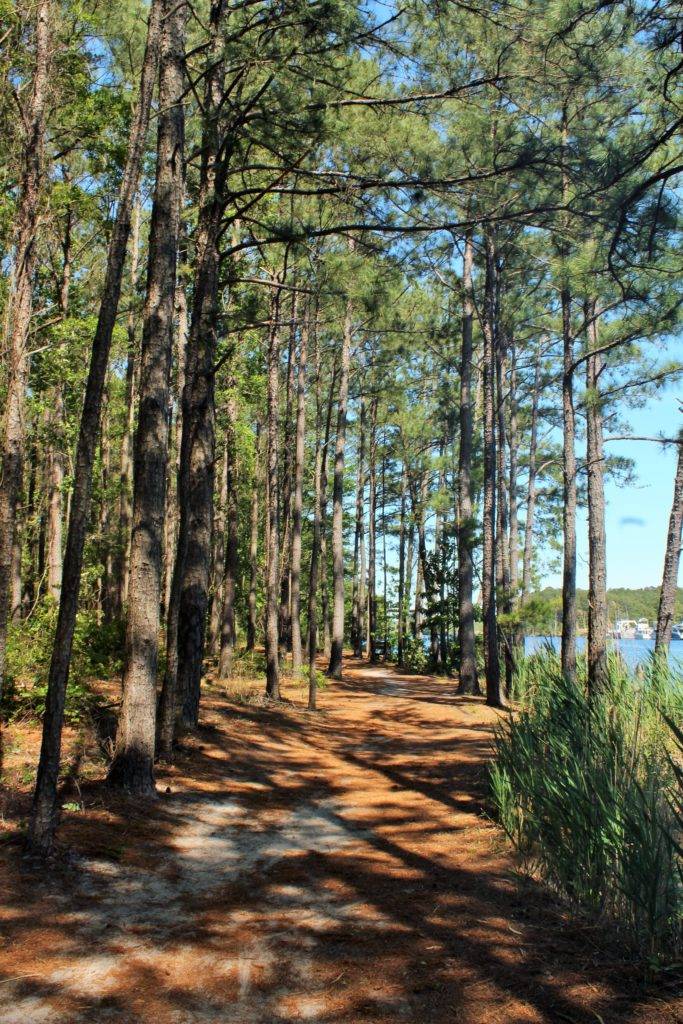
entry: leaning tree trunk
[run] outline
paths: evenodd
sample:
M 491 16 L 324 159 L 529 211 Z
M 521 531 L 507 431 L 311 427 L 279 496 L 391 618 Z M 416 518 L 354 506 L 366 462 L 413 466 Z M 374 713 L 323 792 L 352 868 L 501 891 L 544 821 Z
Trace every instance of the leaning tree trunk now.
M 681 549 L 681 531 L 683 523 L 683 434 L 678 444 L 677 466 L 674 485 L 674 491 L 667 538 L 662 583 L 658 613 L 655 649 L 657 653 L 666 652 L 671 639 L 677 590 L 678 573 Z
M 562 400 L 563 420 L 563 530 L 564 540 L 563 559 L 561 665 L 564 676 L 572 681 L 576 674 L 576 522 L 577 494 L 575 440 L 575 417 L 573 387 L 573 341 L 571 331 L 571 297 L 567 287 L 563 287 L 561 293 L 563 346 Z
M 132 532 L 122 702 L 113 761 L 109 773 L 109 783 L 140 797 L 154 795 L 155 788 L 153 765 L 156 727 L 156 683 L 162 572 L 162 557 L 169 440 L 168 413 L 172 356 L 177 258 L 183 185 L 184 121 L 183 102 L 186 5 L 166 0 L 161 50 L 156 180 L 150 227 L 147 288 L 141 350 L 138 424 L 134 442 Z
M 306 411 L 305 396 L 308 329 L 304 322 L 301 334 L 299 352 L 297 384 L 297 399 L 294 482 L 292 506 L 291 582 L 291 617 L 292 669 L 294 673 L 300 672 L 302 664 L 301 615 L 301 576 L 302 542 L 303 486 L 305 449 Z
M 33 279 L 36 261 L 37 230 L 44 169 L 45 114 L 50 57 L 50 0 L 39 0 L 36 12 L 35 39 L 35 61 L 30 98 L 22 121 L 25 131 L 22 174 L 17 204 L 12 286 L 7 312 L 8 334 L 8 368 L 4 415 L 4 433 L 0 458 L 0 697 L 3 690 L 7 648 L 7 633 L 10 614 L 11 585 L 17 509 L 22 487 L 25 432 L 24 409 L 29 369 L 28 337 L 33 305 L 32 300 Z
M 333 494 L 332 550 L 333 562 L 333 612 L 330 660 L 327 674 L 330 678 L 341 679 L 344 632 L 344 564 L 343 519 L 344 467 L 345 456 L 348 385 L 352 328 L 352 307 L 350 299 L 347 303 L 342 342 L 338 399 L 337 432 L 335 450 Z
M 57 792 L 64 707 L 78 603 L 85 538 L 89 515 L 94 460 L 99 429 L 102 400 L 113 331 L 117 314 L 134 195 L 137 190 L 145 144 L 153 89 L 157 75 L 162 16 L 162 0 L 153 0 L 149 15 L 147 39 L 141 75 L 140 92 L 131 131 L 129 146 L 108 253 L 107 264 L 79 431 L 59 609 L 48 681 L 41 750 L 27 846 L 31 852 L 45 855 L 51 850 L 58 817 Z
M 466 236 L 463 266 L 463 290 L 462 341 L 460 367 L 460 409 L 459 414 L 460 438 L 458 468 L 459 516 L 457 535 L 458 557 L 458 604 L 459 608 L 458 633 L 460 653 L 459 692 L 463 694 L 474 694 L 479 692 L 475 651 L 473 588 L 473 551 L 475 542 L 476 526 L 473 515 L 472 484 L 473 415 L 471 385 L 472 376 L 474 299 L 472 278 L 473 258 L 473 243 L 471 233 Z
M 600 377 L 602 370 L 602 357 L 597 353 L 598 341 L 596 300 L 590 300 L 586 305 L 586 314 L 589 352 L 586 364 L 586 440 L 588 512 L 589 575 L 587 652 L 588 660 L 588 692 L 596 693 L 605 686 L 608 680 L 607 645 L 608 616 L 607 611 L 605 505 L 604 478 L 603 419 L 600 389 Z
M 484 346 L 483 359 L 484 447 L 483 548 L 482 583 L 482 602 L 484 633 L 484 649 L 486 680 L 486 702 L 493 706 L 502 706 L 496 604 L 495 570 L 496 564 L 496 457 L 495 390 L 496 360 L 494 327 L 495 321 L 495 250 L 492 237 L 486 236 L 486 268 L 483 325 Z

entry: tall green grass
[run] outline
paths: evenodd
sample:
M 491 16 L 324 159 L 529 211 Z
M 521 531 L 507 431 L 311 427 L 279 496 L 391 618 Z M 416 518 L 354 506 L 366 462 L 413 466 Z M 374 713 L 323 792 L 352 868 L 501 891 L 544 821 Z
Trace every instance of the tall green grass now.
M 574 685 L 562 676 L 557 654 L 547 649 L 522 662 L 517 670 L 514 693 L 519 705 L 497 730 L 490 786 L 497 817 L 531 873 L 542 878 L 574 905 L 596 916 L 607 916 L 619 927 L 626 942 L 652 962 L 672 961 L 683 952 L 683 681 L 654 660 L 637 675 L 631 674 L 617 656 L 611 658 L 608 684 L 598 697 L 588 699 L 584 665 Z

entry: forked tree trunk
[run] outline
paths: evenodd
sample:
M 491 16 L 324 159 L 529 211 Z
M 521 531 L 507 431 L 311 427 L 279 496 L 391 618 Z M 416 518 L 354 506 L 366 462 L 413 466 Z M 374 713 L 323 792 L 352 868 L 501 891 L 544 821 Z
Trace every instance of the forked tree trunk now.
M 30 97 L 23 120 L 25 135 L 22 158 L 23 165 L 17 205 L 12 283 L 7 312 L 8 334 L 7 340 L 8 370 L 4 409 L 4 426 L 0 470 L 0 698 L 3 691 L 5 673 L 17 510 L 22 487 L 25 432 L 24 409 L 29 370 L 28 337 L 33 305 L 32 291 L 36 257 L 38 220 L 42 187 L 45 128 L 45 115 L 50 57 L 50 0 L 39 0 L 36 10 L 35 37 L 35 60 Z
M 301 613 L 301 571 L 302 547 L 303 484 L 305 449 L 306 413 L 305 399 L 308 329 L 305 323 L 301 332 L 298 363 L 294 482 L 292 506 L 291 584 L 291 617 L 292 669 L 294 673 L 298 673 L 302 665 Z
M 177 258 L 183 185 L 184 129 L 183 101 L 186 5 L 166 0 L 161 48 L 156 180 L 151 219 L 146 297 L 141 348 L 139 412 L 134 447 L 134 481 L 132 533 L 122 701 L 114 757 L 109 773 L 109 782 L 143 798 L 155 792 L 153 769 L 156 727 L 156 684 L 162 572 L 163 523 L 165 514 L 169 440 L 168 412 L 172 355 Z
M 683 523 L 683 436 L 681 436 L 678 446 L 677 463 L 674 485 L 673 501 L 670 515 L 665 554 L 663 575 L 658 614 L 655 650 L 658 654 L 667 651 L 671 638 L 677 591 L 677 583 L 681 549 L 681 531 Z
M 473 554 L 476 532 L 476 526 L 473 515 L 472 486 L 473 417 L 471 383 L 472 376 L 474 300 L 472 276 L 473 262 L 473 248 L 472 235 L 468 233 L 466 237 L 463 264 L 463 290 L 462 341 L 460 367 L 460 406 L 459 415 L 460 437 L 458 468 L 459 514 L 457 537 L 458 553 L 458 636 L 460 652 L 459 692 L 463 694 L 474 694 L 479 692 L 475 651 L 473 588 Z
M 597 310 L 595 300 L 590 300 L 585 306 L 589 353 L 586 363 L 586 414 L 587 434 L 586 449 L 588 492 L 589 593 L 588 598 L 588 692 L 596 693 L 605 686 L 608 680 L 607 645 L 608 616 L 607 611 L 605 503 L 604 480 L 603 418 L 600 388 L 600 377 L 602 370 L 602 356 L 595 351 L 598 347 Z
M 117 315 L 125 256 L 129 236 L 132 204 L 138 185 L 147 132 L 152 94 L 157 75 L 162 13 L 162 0 L 153 0 L 149 15 L 147 39 L 141 75 L 140 92 L 131 130 L 128 153 L 120 190 L 116 214 L 109 245 L 107 264 L 79 431 L 67 538 L 63 569 L 63 582 L 48 681 L 41 750 L 27 846 L 32 853 L 46 855 L 51 849 L 58 816 L 57 795 L 64 707 L 80 586 L 81 571 L 92 489 L 93 465 L 100 423 L 101 406 L 113 331 Z
M 495 320 L 495 250 L 492 237 L 486 236 L 486 268 L 483 325 L 484 344 L 483 363 L 484 445 L 483 550 L 482 581 L 482 603 L 484 634 L 484 649 L 486 680 L 486 702 L 493 706 L 502 706 L 496 604 L 495 570 L 496 566 L 496 440 L 495 417 L 495 385 L 496 363 L 494 324 Z
M 334 471 L 333 498 L 332 546 L 333 568 L 333 612 L 330 660 L 327 674 L 330 678 L 341 679 L 345 619 L 343 517 L 344 475 L 348 389 L 352 327 L 352 304 L 347 300 L 341 351 Z

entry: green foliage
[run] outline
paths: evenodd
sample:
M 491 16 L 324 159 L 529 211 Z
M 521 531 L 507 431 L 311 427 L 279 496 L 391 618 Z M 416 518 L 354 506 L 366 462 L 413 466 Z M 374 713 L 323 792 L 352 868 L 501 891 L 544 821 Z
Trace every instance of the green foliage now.
M 7 685 L 3 698 L 2 714 L 9 719 L 41 717 L 44 707 L 54 631 L 56 623 L 57 607 L 53 600 L 47 599 L 37 605 L 28 618 L 11 627 L 8 639 L 7 666 Z M 120 621 L 100 622 L 93 612 L 81 611 L 77 618 L 64 717 L 71 723 L 77 722 L 98 704 L 99 699 L 89 684 L 93 679 L 113 677 L 121 672 L 123 651 L 123 625 Z
M 404 654 L 402 668 L 409 672 L 420 674 L 426 672 L 428 669 L 429 658 L 424 646 L 422 635 L 415 636 L 408 634 L 404 641 Z
M 651 963 L 675 958 L 683 949 L 683 861 L 681 854 L 680 781 L 670 752 L 671 734 L 662 715 L 663 705 L 673 721 L 681 722 L 683 680 L 671 676 L 661 663 L 652 662 L 643 679 L 632 678 L 616 658 L 611 662 L 608 685 L 599 696 L 588 697 L 583 676 L 575 685 L 563 678 L 557 657 L 548 649 L 529 659 L 521 668 L 515 689 L 523 701 L 520 713 L 512 713 L 496 733 L 494 764 L 491 771 L 491 789 L 496 815 L 529 871 L 541 877 L 576 906 L 615 922 L 631 945 Z

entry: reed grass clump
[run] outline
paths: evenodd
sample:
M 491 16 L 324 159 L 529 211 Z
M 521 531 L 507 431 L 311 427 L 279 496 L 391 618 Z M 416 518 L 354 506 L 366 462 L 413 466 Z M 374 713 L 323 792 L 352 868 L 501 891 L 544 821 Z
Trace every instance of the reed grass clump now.
M 615 656 L 610 661 L 609 681 L 599 695 L 588 696 L 584 666 L 574 684 L 563 677 L 557 655 L 547 649 L 521 663 L 514 683 L 518 706 L 497 730 L 491 780 L 492 797 L 497 817 L 530 873 L 540 877 L 577 907 L 615 922 L 627 943 L 651 962 L 672 962 L 683 952 L 683 684 L 662 662 L 653 661 L 635 676 Z

